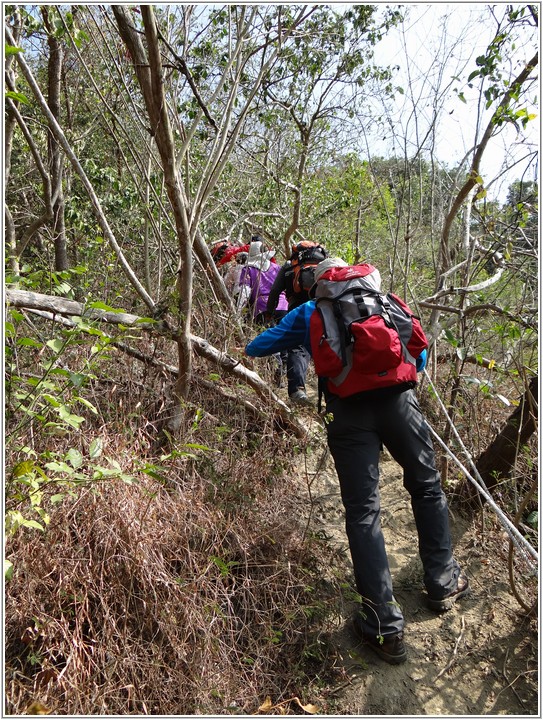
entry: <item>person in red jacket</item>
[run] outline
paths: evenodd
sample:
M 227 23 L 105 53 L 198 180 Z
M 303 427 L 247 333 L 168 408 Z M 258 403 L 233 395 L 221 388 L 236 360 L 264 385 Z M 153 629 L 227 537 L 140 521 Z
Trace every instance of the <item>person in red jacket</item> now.
M 210 251 L 215 264 L 218 268 L 222 267 L 231 261 L 240 253 L 248 253 L 249 249 L 249 244 L 241 245 L 235 245 L 227 241 L 219 241 L 212 246 Z

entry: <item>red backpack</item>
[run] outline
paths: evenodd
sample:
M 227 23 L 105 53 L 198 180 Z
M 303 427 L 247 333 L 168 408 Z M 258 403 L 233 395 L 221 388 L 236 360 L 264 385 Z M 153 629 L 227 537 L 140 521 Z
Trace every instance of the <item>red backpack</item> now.
M 355 266 L 332 267 L 319 278 L 315 289 L 316 308 L 310 319 L 310 335 L 312 354 L 317 374 L 328 381 L 327 386 L 331 393 L 345 397 L 361 392 L 406 383 L 414 387 L 417 381 L 416 360 L 428 344 L 420 322 L 402 300 L 391 293 L 385 294 L 380 291 L 377 271 L 369 263 Z

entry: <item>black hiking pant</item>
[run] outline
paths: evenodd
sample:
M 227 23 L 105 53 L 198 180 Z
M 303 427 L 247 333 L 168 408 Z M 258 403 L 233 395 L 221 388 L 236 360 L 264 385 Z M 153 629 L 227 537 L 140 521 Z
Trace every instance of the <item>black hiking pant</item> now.
M 310 355 L 303 345 L 288 349 L 287 360 L 288 395 L 292 395 L 299 389 L 305 390 L 305 382 L 307 370 L 311 359 Z
M 333 420 L 327 425 L 328 443 L 338 475 L 345 512 L 346 527 L 358 593 L 363 597 L 362 620 L 365 632 L 385 635 L 402 631 L 404 624 L 403 613 L 394 598 L 391 575 L 380 522 L 379 459 L 382 443 L 403 469 L 403 483 L 410 496 L 418 537 L 418 548 L 424 571 L 424 584 L 431 598 L 440 599 L 456 588 L 460 568 L 453 557 L 449 527 L 447 502 L 442 489 L 429 429 L 420 409 L 414 390 L 393 393 L 388 389 L 342 399 L 337 397 L 327 398 L 327 412 L 333 413 Z

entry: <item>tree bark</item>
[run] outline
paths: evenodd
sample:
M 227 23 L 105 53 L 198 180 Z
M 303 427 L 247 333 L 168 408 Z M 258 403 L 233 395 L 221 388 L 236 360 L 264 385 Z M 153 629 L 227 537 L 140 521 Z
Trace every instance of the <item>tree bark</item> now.
M 177 342 L 179 373 L 174 392 L 174 406 L 169 431 L 174 435 L 180 427 L 183 401 L 189 397 L 192 371 L 192 350 L 189 337 L 191 324 L 193 271 L 192 256 L 192 239 L 189 219 L 190 213 L 189 203 L 179 179 L 176 164 L 174 143 L 163 84 L 163 75 L 155 16 L 151 6 L 141 6 L 147 44 L 147 51 L 130 18 L 129 10 L 123 6 L 112 6 L 120 34 L 130 53 L 145 103 L 151 126 L 150 130 L 160 155 L 166 189 L 174 217 L 178 244 L 179 262 L 176 287 L 178 296 L 178 314 L 180 326 Z
M 48 135 L 48 154 L 52 193 L 54 197 L 53 206 L 53 223 L 52 227 L 54 244 L 55 270 L 60 271 L 67 270 L 69 266 L 67 251 L 65 223 L 65 202 L 62 184 L 63 180 L 63 154 L 60 145 L 57 141 L 52 126 Z M 48 71 L 48 106 L 56 122 L 60 125 L 61 109 L 61 85 L 63 58 L 63 48 L 58 39 L 53 35 L 49 15 L 50 9 L 46 7 L 42 9 L 45 26 L 48 32 L 48 46 L 49 50 Z
M 4 177 L 5 187 L 9 185 L 13 139 L 16 123 L 16 115 L 17 103 L 13 101 L 8 101 L 5 107 L 6 117 L 4 127 Z M 5 205 L 5 245 L 8 250 L 11 269 L 15 275 L 19 275 L 20 269 L 16 249 L 16 230 L 13 218 L 6 200 Z M 5 61 L 5 77 L 8 90 L 14 91 L 16 82 L 16 67 L 13 55 L 7 55 Z M 13 43 L 17 44 L 20 36 L 21 26 L 20 14 L 16 9 L 13 28 Z
M 269 420 L 270 410 L 268 402 L 262 407 L 256 406 L 251 400 L 240 396 L 236 389 L 233 391 L 218 384 L 194 375 L 193 381 L 197 385 L 221 397 L 226 403 L 241 404 L 252 417 L 265 423 Z M 131 357 L 145 364 L 156 368 L 174 378 L 178 376 L 178 368 L 148 355 L 125 343 L 117 340 L 112 335 L 104 334 L 111 339 L 111 345 Z M 307 431 L 280 399 L 273 396 L 279 402 L 278 419 L 278 426 L 281 431 L 291 432 L 300 439 L 307 439 Z M 74 319 L 45 310 L 25 308 L 31 313 L 71 328 L 77 327 Z M 207 354 L 201 353 L 210 360 L 221 364 L 219 351 L 213 348 L 211 353 L 209 344 Z M 163 444 L 159 439 L 154 446 L 159 449 Z M 244 366 L 233 365 L 239 368 L 243 378 Z M 206 343 L 199 338 L 195 338 L 201 343 Z M 196 349 L 205 347 L 199 344 Z M 125 317 L 134 317 L 126 315 Z
M 479 173 L 481 160 L 490 139 L 496 131 L 497 125 L 496 121 L 509 106 L 514 95 L 519 92 L 523 84 L 529 79 L 530 75 L 538 63 L 538 53 L 530 60 L 515 79 L 511 83 L 508 90 L 503 96 L 491 118 L 480 141 L 476 146 L 471 165 L 469 176 L 455 198 L 445 219 L 442 232 L 439 253 L 439 269 L 436 275 L 436 292 L 440 291 L 444 285 L 446 272 L 450 268 L 451 260 L 450 235 L 453 222 L 470 193 L 480 184 Z M 433 309 L 430 317 L 429 326 L 432 330 L 438 326 L 440 313 L 438 309 Z
M 81 164 L 52 113 L 30 68 L 23 57 L 23 53 L 19 53 L 16 57 L 16 61 L 33 93 L 42 111 L 48 120 L 57 140 L 62 146 L 74 169 L 79 176 L 86 190 L 92 204 L 99 225 L 108 241 L 129 281 L 148 307 L 152 310 L 156 305 L 139 280 L 129 264 L 110 227 L 93 187 L 85 173 Z M 7 26 L 5 31 L 7 43 L 16 44 L 11 32 Z
M 520 402 L 508 419 L 505 425 L 493 441 L 481 454 L 475 464 L 490 493 L 498 485 L 499 481 L 508 476 L 513 468 L 520 450 L 537 430 L 538 410 L 537 398 L 538 394 L 538 376 L 532 377 Z

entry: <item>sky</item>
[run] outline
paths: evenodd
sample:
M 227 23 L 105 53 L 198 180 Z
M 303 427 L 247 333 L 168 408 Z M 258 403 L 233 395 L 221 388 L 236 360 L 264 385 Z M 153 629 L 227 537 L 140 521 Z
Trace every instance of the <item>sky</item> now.
M 477 87 L 467 88 L 467 77 L 477 66 L 474 59 L 484 53 L 495 32 L 496 26 L 484 3 L 452 3 L 412 4 L 406 3 L 407 18 L 402 26 L 391 31 L 375 48 L 375 57 L 378 64 L 400 66 L 394 75 L 394 84 L 405 88 L 405 95 L 397 95 L 395 106 L 388 108 L 394 119 L 394 130 L 407 138 L 409 147 L 415 149 L 427 132 L 437 106 L 439 110 L 439 119 L 436 128 L 433 156 L 450 166 L 461 160 L 474 145 L 477 132 Z M 540 123 L 539 118 L 528 124 L 527 132 L 519 134 L 513 125 L 509 124 L 499 137 L 492 140 L 483 156 L 481 174 L 485 183 L 489 183 L 489 197 L 495 197 L 503 201 L 510 183 L 521 177 L 527 162 L 520 164 L 497 181 L 492 182 L 500 173 L 505 162 L 524 157 L 529 151 L 539 147 Z M 529 46 L 523 37 L 519 37 L 516 50 L 504 59 L 505 68 L 515 77 L 524 63 L 535 53 L 534 41 Z M 373 138 L 372 152 L 381 147 L 385 155 L 391 153 L 393 132 Z M 479 137 L 488 123 L 492 107 L 480 120 Z M 497 16 L 501 17 L 505 6 L 494 5 Z M 539 108 L 530 103 L 528 110 L 539 115 Z M 457 92 L 463 92 L 468 103 L 461 102 Z M 525 179 L 536 180 L 533 168 Z

